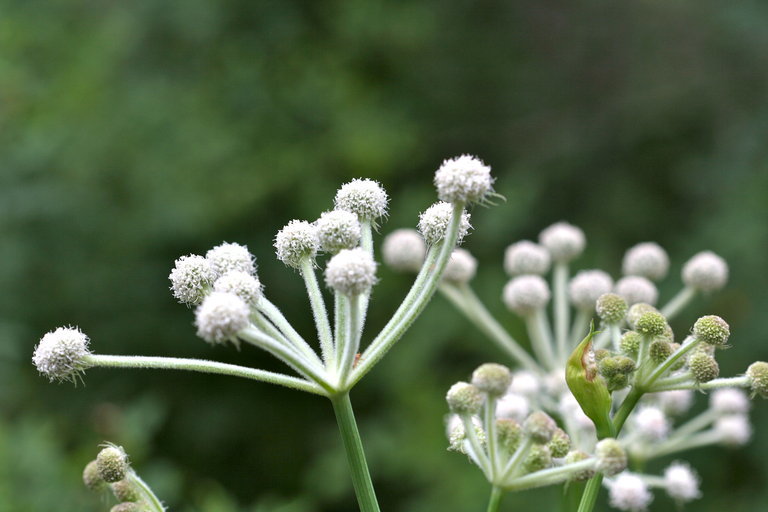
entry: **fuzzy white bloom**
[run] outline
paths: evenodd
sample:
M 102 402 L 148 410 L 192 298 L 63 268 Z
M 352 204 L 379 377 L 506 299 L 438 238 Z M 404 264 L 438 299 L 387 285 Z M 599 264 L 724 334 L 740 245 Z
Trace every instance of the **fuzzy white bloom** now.
M 707 292 L 715 291 L 724 287 L 727 282 L 729 274 L 729 269 L 727 264 L 723 258 L 710 251 L 703 251 L 693 256 L 684 266 L 682 270 L 682 279 L 686 286 L 702 291 Z
M 225 242 L 209 250 L 206 254 L 206 258 L 210 264 L 214 279 L 219 277 L 230 271 L 236 270 L 251 274 L 255 274 L 256 270 L 254 258 L 246 246 L 235 243 L 227 243 Z
M 530 414 L 530 402 L 525 396 L 514 393 L 507 393 L 498 400 L 496 406 L 496 417 L 498 418 L 513 419 L 521 422 Z
M 669 259 L 665 250 L 655 242 L 644 242 L 636 245 L 629 249 L 624 255 L 622 267 L 623 273 L 628 276 L 641 276 L 656 281 L 665 277 L 669 268 Z
M 710 397 L 710 408 L 720 415 L 738 414 L 745 414 L 749 411 L 751 403 L 745 391 L 739 388 L 724 388 L 714 391 Z
M 450 438 L 455 435 L 462 437 L 465 435 L 465 431 L 463 422 L 461 418 L 458 414 L 450 414 L 446 423 L 446 437 Z M 482 429 L 482 421 L 476 416 L 472 416 L 471 420 L 476 429 Z
M 242 271 L 230 271 L 215 281 L 213 288 L 216 292 L 234 293 L 250 306 L 256 306 L 262 294 L 262 289 L 261 284 L 257 277 Z
M 305 258 L 314 259 L 316 255 L 320 245 L 317 228 L 315 225 L 305 221 L 293 220 L 277 233 L 274 244 L 276 251 L 277 258 L 285 264 L 295 268 L 299 268 Z
M 509 281 L 505 286 L 503 292 L 503 300 L 506 306 L 512 311 L 522 316 L 528 315 L 535 311 L 544 307 L 550 301 L 550 291 L 547 282 L 539 276 L 535 275 L 526 275 L 516 277 Z
M 669 496 L 680 503 L 689 502 L 702 496 L 699 487 L 699 479 L 695 472 L 687 464 L 680 462 L 674 462 L 664 470 L 664 487 Z
M 509 392 L 523 395 L 528 397 L 535 396 L 541 389 L 540 377 L 531 371 L 523 370 L 513 372 L 513 379 L 509 388 Z
M 620 510 L 632 512 L 645 511 L 653 499 L 653 495 L 649 490 L 647 484 L 638 476 L 628 472 L 623 472 L 608 483 L 610 505 Z
M 336 209 L 348 211 L 356 215 L 361 219 L 366 220 L 375 220 L 387 214 L 388 195 L 381 185 L 376 181 L 369 179 L 355 179 L 340 187 L 336 194 L 334 202 Z
M 468 155 L 462 155 L 455 158 L 445 160 L 435 174 L 434 181 L 440 201 L 454 203 L 466 203 L 481 202 L 492 189 L 493 179 L 490 174 L 491 168 L 483 163 L 479 158 Z
M 719 437 L 722 443 L 729 446 L 738 446 L 746 444 L 751 437 L 752 431 L 748 417 L 743 414 L 737 414 L 720 417 L 715 423 L 714 430 Z
M 515 243 L 506 248 L 504 258 L 504 270 L 512 277 L 519 275 L 531 274 L 542 275 L 546 273 L 550 268 L 551 260 L 549 253 L 545 248 L 537 244 L 527 240 L 523 240 Z
M 46 333 L 35 348 L 33 356 L 33 362 L 39 372 L 47 377 L 52 381 L 60 381 L 69 380 L 74 381 L 78 374 L 88 366 L 84 360 L 90 354 L 88 337 L 80 329 L 69 327 L 60 327 L 54 331 Z
M 426 253 L 426 244 L 423 238 L 416 230 L 410 229 L 397 229 L 385 237 L 382 248 L 382 256 L 385 264 L 395 270 L 402 271 L 418 272 L 423 264 Z
M 633 416 L 633 421 L 635 429 L 645 440 L 656 441 L 666 438 L 669 432 L 670 426 L 669 422 L 664 412 L 659 408 L 652 406 L 644 406 L 637 411 Z
M 477 268 L 477 261 L 468 250 L 458 248 L 453 251 L 447 264 L 442 279 L 458 284 L 466 284 L 474 278 Z
M 693 390 L 673 390 L 656 393 L 654 396 L 656 397 L 658 405 L 669 415 L 680 415 L 688 411 L 693 403 Z
M 434 245 L 441 241 L 444 237 L 450 222 L 453 210 L 453 204 L 445 202 L 437 202 L 420 214 L 418 226 L 419 231 L 428 245 Z M 461 216 L 457 241 L 457 245 L 461 243 L 471 227 L 469 222 L 470 216 L 465 210 Z
M 565 378 L 565 372 L 561 369 L 555 369 L 545 375 L 543 379 L 544 389 L 551 395 L 559 396 L 561 394 L 568 391 L 568 387 Z
M 558 411 L 564 418 L 568 418 L 573 422 L 575 426 L 585 431 L 595 431 L 594 422 L 585 414 L 575 397 L 570 392 L 566 392 L 561 395 L 558 405 Z
M 320 247 L 323 251 L 334 254 L 343 249 L 351 249 L 357 246 L 361 238 L 362 233 L 360 224 L 356 215 L 348 211 L 342 210 L 334 210 L 322 213 L 320 217 L 315 221 Z
M 553 260 L 559 262 L 568 262 L 581 254 L 586 246 L 586 239 L 582 230 L 577 227 L 565 222 L 559 222 L 550 226 L 542 231 L 539 236 L 539 241 L 549 252 Z
M 197 328 L 197 335 L 212 344 L 235 340 L 237 333 L 249 325 L 250 308 L 241 298 L 234 294 L 223 292 L 211 292 L 198 307 L 195 314 L 195 324 Z
M 190 255 L 188 256 L 183 256 L 177 259 L 173 268 L 168 277 L 171 282 L 171 288 L 173 296 L 181 303 L 191 305 L 195 305 L 201 302 L 214 278 L 214 274 L 209 261 L 204 257 L 197 255 Z
M 656 287 L 651 281 L 646 278 L 638 276 L 628 276 L 620 279 L 616 283 L 614 291 L 625 299 L 630 306 L 637 303 L 646 303 L 653 306 L 657 301 L 658 297 L 658 292 Z
M 582 270 L 576 274 L 569 284 L 569 291 L 570 299 L 574 306 L 580 309 L 588 311 L 594 310 L 597 299 L 604 294 L 609 293 L 613 286 L 613 280 L 607 273 L 601 270 Z
M 369 290 L 376 283 L 376 264 L 368 252 L 360 248 L 341 251 L 328 261 L 325 271 L 325 282 L 331 288 L 345 295 L 359 295 Z

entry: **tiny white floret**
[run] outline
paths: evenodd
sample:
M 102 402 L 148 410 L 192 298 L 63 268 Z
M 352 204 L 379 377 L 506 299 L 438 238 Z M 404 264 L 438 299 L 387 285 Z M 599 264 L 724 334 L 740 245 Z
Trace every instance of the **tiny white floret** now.
M 376 264 L 370 254 L 361 248 L 342 250 L 328 261 L 325 271 L 325 282 L 331 288 L 345 295 L 358 295 L 369 290 L 376 283 Z
M 89 339 L 83 332 L 76 328 L 66 327 L 61 327 L 45 334 L 34 349 L 33 362 L 39 372 L 47 377 L 52 381 L 75 381 L 76 377 L 88 366 L 85 360 L 91 353 L 89 349 Z
M 361 238 L 361 227 L 357 216 L 349 211 L 341 210 L 335 210 L 324 212 L 315 222 L 321 250 L 334 254 L 343 249 L 351 249 L 357 246 Z
M 293 220 L 277 233 L 274 244 L 276 251 L 277 258 L 285 264 L 298 269 L 307 258 L 314 260 L 320 245 L 317 228 L 315 225 L 305 221 Z
M 339 187 L 334 202 L 336 209 L 348 211 L 356 215 L 362 220 L 374 221 L 379 218 L 385 216 L 387 212 L 388 196 L 386 192 L 378 182 L 370 179 L 355 179 Z
M 191 305 L 197 305 L 202 301 L 210 286 L 214 279 L 214 274 L 208 259 L 198 255 L 189 255 L 178 258 L 175 262 L 174 267 L 168 277 L 171 282 L 171 288 L 173 296 L 181 303 Z
M 435 174 L 434 181 L 440 200 L 452 203 L 459 202 L 463 204 L 468 203 L 481 202 L 492 190 L 493 179 L 490 174 L 491 168 L 484 164 L 479 158 L 465 154 L 455 158 L 445 160 Z
M 195 324 L 197 328 L 197 335 L 212 344 L 223 343 L 236 340 L 237 333 L 249 325 L 250 308 L 242 299 L 233 293 L 219 292 L 214 291 L 208 295 L 198 307 L 195 316 Z

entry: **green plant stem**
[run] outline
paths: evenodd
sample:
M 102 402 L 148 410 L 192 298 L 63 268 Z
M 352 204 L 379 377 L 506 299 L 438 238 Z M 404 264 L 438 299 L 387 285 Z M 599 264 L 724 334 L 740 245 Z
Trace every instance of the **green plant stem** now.
M 285 337 L 302 350 L 311 352 L 319 362 L 319 358 L 306 341 L 293 327 L 277 307 L 264 296 L 259 299 L 257 307 L 259 311 L 265 315 Z
M 684 287 L 661 309 L 661 313 L 668 319 L 671 319 L 684 309 L 696 295 L 697 293 L 695 289 L 688 287 Z
M 497 486 L 493 486 L 492 489 L 487 509 L 487 512 L 498 512 L 503 494 L 503 490 Z
M 267 371 L 206 360 L 163 357 L 130 356 L 108 355 L 97 355 L 93 354 L 85 357 L 84 362 L 90 367 L 134 368 L 145 369 L 161 369 L 194 371 L 204 373 L 228 375 L 285 386 L 291 388 L 327 397 L 329 389 L 324 390 L 320 385 L 299 378 Z
M 131 472 L 130 478 L 136 486 L 142 496 L 144 502 L 152 509 L 146 512 L 165 512 L 166 509 L 151 489 L 135 472 Z
M 374 258 L 374 250 L 372 232 L 373 228 L 371 219 L 361 220 L 361 237 L 360 246 Z M 366 318 L 372 289 L 370 289 L 360 296 L 358 302 L 358 310 L 357 317 L 359 318 L 358 333 L 357 331 L 358 338 L 360 337 L 364 328 Z
M 323 360 L 327 365 L 334 353 L 333 338 L 328 316 L 323 297 L 316 278 L 313 260 L 307 257 L 302 260 L 300 270 L 303 277 L 309 298 L 319 338 Z
M 353 411 L 348 392 L 330 396 L 346 455 L 353 484 L 361 512 L 379 512 L 379 508 L 367 465 L 363 448 Z
M 556 347 L 558 354 L 567 356 L 569 353 L 566 348 L 568 335 L 569 315 L 570 314 L 567 297 L 567 292 L 569 272 L 569 268 L 567 263 L 557 262 L 554 267 L 553 275 L 554 310 Z

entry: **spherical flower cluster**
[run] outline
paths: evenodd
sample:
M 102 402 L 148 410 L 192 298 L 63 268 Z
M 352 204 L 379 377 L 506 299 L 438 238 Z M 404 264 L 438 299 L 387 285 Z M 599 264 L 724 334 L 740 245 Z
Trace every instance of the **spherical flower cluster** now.
M 738 388 L 722 388 L 714 391 L 710 397 L 710 408 L 719 415 L 740 414 L 746 414 L 750 408 L 750 402 L 745 392 Z
M 727 415 L 720 418 L 715 422 L 714 431 L 724 445 L 731 446 L 740 446 L 746 444 L 751 437 L 752 431 L 749 421 L 746 415 Z
M 679 462 L 674 462 L 664 471 L 664 486 L 666 491 L 669 496 L 679 503 L 689 502 L 700 497 L 701 493 L 699 489 L 699 479 L 695 472 L 686 464 Z
M 617 476 L 614 480 L 609 483 L 609 497 L 610 505 L 620 510 L 632 512 L 645 511 L 653 499 L 653 495 L 649 490 L 647 485 L 639 476 L 626 472 Z
M 610 292 L 613 286 L 613 280 L 607 273 L 601 270 L 584 270 L 577 273 L 573 279 L 569 282 L 569 291 L 571 302 L 578 308 L 587 311 L 595 310 L 596 300 L 602 295 Z
M 467 250 L 460 248 L 456 248 L 452 253 L 448 261 L 443 275 L 443 279 L 457 284 L 466 284 L 474 278 L 477 268 L 477 260 Z
M 396 270 L 401 271 L 418 272 L 423 264 L 426 253 L 426 244 L 423 238 L 416 230 L 410 229 L 398 229 L 389 234 L 384 240 L 382 248 L 382 257 L 386 265 Z
M 705 251 L 697 254 L 690 259 L 684 266 L 682 272 L 682 277 L 683 281 L 687 286 L 700 291 L 707 292 L 715 291 L 724 287 L 727 282 L 729 271 L 728 266 L 724 259 L 710 251 Z
M 505 286 L 503 292 L 503 300 L 506 306 L 512 311 L 520 315 L 525 316 L 544 307 L 550 301 L 550 292 L 549 287 L 545 280 L 539 276 L 533 275 L 524 275 L 512 279 Z
M 367 292 L 376 283 L 376 264 L 370 254 L 362 248 L 342 250 L 328 261 L 325 271 L 325 282 L 330 288 L 343 294 L 353 296 Z
M 53 381 L 75 380 L 78 374 L 88 366 L 84 359 L 90 354 L 88 337 L 77 328 L 67 328 L 61 327 L 44 335 L 36 347 L 33 356 L 33 362 L 39 372 Z
M 552 436 L 557 429 L 557 424 L 550 416 L 541 411 L 537 411 L 530 414 L 523 423 L 523 429 L 526 435 L 530 437 L 533 442 L 542 444 L 547 443 L 551 440 Z
M 528 274 L 543 275 L 550 269 L 551 259 L 549 253 L 544 247 L 527 240 L 523 240 L 515 243 L 506 248 L 504 258 L 504 269 L 511 277 Z
M 355 179 L 345 184 L 337 191 L 334 202 L 336 209 L 348 211 L 356 215 L 363 220 L 373 221 L 385 215 L 387 211 L 388 199 L 387 193 L 379 183 L 370 179 Z
M 768 363 L 760 361 L 762 362 L 755 362 L 748 367 L 746 374 L 748 378 L 750 387 L 754 395 L 758 395 L 764 398 L 768 398 Z
M 628 276 L 639 276 L 654 280 L 659 280 L 665 277 L 669 268 L 669 259 L 665 250 L 654 242 L 647 242 L 638 244 L 631 248 L 625 253 L 622 266 L 623 273 Z
M 660 336 L 665 333 L 667 324 L 666 318 L 661 313 L 654 311 L 647 311 L 640 316 L 634 323 L 634 327 L 636 331 L 643 335 L 654 337 Z
M 418 226 L 419 231 L 428 245 L 434 245 L 443 240 L 451 220 L 453 209 L 453 204 L 445 202 L 439 202 L 434 204 L 420 214 Z M 458 231 L 457 244 L 461 243 L 471 227 L 469 222 L 470 216 L 467 212 L 462 212 Z
M 320 248 L 324 251 L 334 254 L 343 249 L 351 249 L 357 246 L 361 238 L 361 227 L 356 215 L 348 211 L 342 210 L 334 210 L 323 213 L 315 222 Z
M 710 315 L 699 318 L 695 323 L 693 329 L 693 333 L 696 339 L 713 346 L 720 347 L 724 347 L 727 343 L 730 335 L 730 331 L 728 323 L 720 317 L 715 315 Z
M 174 297 L 181 303 L 192 305 L 196 305 L 200 303 L 204 297 L 207 289 L 214 280 L 214 273 L 211 267 L 209 260 L 199 255 L 180 256 L 175 262 L 175 265 L 168 277 L 171 282 L 171 289 Z
M 446 400 L 450 411 L 459 415 L 472 415 L 477 413 L 482 406 L 484 399 L 480 391 L 474 386 L 465 382 L 458 382 L 451 387 L 447 393 Z
M 478 158 L 468 155 L 462 155 L 455 158 L 445 160 L 435 174 L 434 181 L 440 200 L 451 203 L 466 203 L 481 202 L 491 190 L 493 179 L 490 173 L 491 169 Z
M 262 294 L 262 287 L 257 277 L 242 271 L 229 271 L 214 282 L 213 290 L 219 292 L 231 293 L 241 298 L 244 302 L 250 306 L 256 306 Z
M 673 390 L 657 393 L 656 396 L 658 405 L 663 409 L 666 414 L 671 415 L 681 415 L 689 410 L 693 401 L 693 391 L 689 390 Z
M 249 325 L 250 308 L 243 299 L 232 293 L 218 292 L 212 292 L 204 300 L 196 310 L 195 319 L 195 324 L 197 328 L 197 335 L 210 343 L 223 343 L 236 338 L 237 333 Z
M 645 313 L 650 312 L 658 312 L 658 310 L 654 307 L 649 304 L 640 302 L 642 303 L 636 303 L 629 307 L 626 317 L 627 322 L 631 328 L 635 328 L 637 322 Z
M 91 491 L 96 491 L 104 488 L 105 484 L 99 473 L 96 460 L 92 460 L 84 468 L 82 477 L 84 485 Z
M 550 226 L 541 232 L 539 236 L 539 241 L 549 252 L 553 260 L 557 262 L 567 262 L 573 259 L 582 253 L 586 245 L 586 239 L 582 230 L 577 227 L 565 222 L 560 222 Z
M 668 419 L 662 410 L 656 407 L 650 406 L 645 406 L 637 411 L 633 417 L 634 425 L 638 433 L 645 439 L 653 441 L 657 441 L 666 438 L 669 432 L 670 426 Z
M 626 468 L 627 464 L 627 457 L 626 453 L 619 442 L 615 439 L 611 438 L 607 438 L 598 442 L 595 447 L 595 454 L 598 460 L 597 469 L 602 472 L 607 476 L 612 476 L 618 474 Z
M 507 393 L 498 400 L 496 406 L 496 417 L 503 419 L 511 419 L 521 421 L 530 414 L 530 402 L 525 396 L 515 393 Z
M 102 480 L 109 483 L 113 483 L 122 480 L 126 475 L 129 469 L 127 456 L 124 450 L 120 447 L 112 445 L 108 445 L 99 452 L 96 459 L 96 468 Z
M 606 293 L 597 298 L 595 305 L 596 311 L 601 320 L 606 323 L 615 325 L 621 323 L 624 319 L 628 309 L 626 301 L 619 295 L 612 293 Z
M 298 269 L 306 258 L 314 259 L 320 246 L 320 243 L 316 226 L 306 221 L 292 220 L 282 229 L 276 235 L 274 246 L 276 249 L 277 258 L 285 264 Z
M 503 395 L 507 390 L 511 383 L 512 379 L 512 375 L 509 369 L 505 366 L 494 363 L 487 363 L 480 366 L 473 372 L 471 383 L 482 392 L 495 397 Z
M 718 363 L 715 359 L 704 351 L 696 351 L 688 357 L 687 364 L 695 381 L 698 383 L 708 382 L 718 377 L 720 372 Z
M 637 276 L 627 276 L 616 282 L 615 289 L 615 293 L 625 298 L 628 304 L 631 305 L 638 303 L 646 303 L 652 305 L 656 303 L 658 298 L 658 291 L 655 285 L 649 280 L 643 277 Z
M 515 393 L 529 397 L 533 397 L 539 393 L 541 389 L 540 377 L 536 374 L 530 371 L 525 370 L 515 371 L 509 390 L 511 393 Z
M 241 271 L 250 274 L 255 274 L 256 270 L 254 258 L 247 247 L 234 243 L 226 243 L 226 242 L 211 249 L 205 254 L 213 273 L 213 280 L 230 271 Z

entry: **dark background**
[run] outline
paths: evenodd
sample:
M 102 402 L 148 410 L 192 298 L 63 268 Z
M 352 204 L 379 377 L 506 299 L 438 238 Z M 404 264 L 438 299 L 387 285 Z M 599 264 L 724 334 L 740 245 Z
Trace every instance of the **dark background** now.
M 418 213 L 436 199 L 430 178 L 442 159 L 465 152 L 481 155 L 493 168 L 504 203 L 472 211 L 475 231 L 465 244 L 481 261 L 476 290 L 514 333 L 522 328 L 500 305 L 503 247 L 563 218 L 584 228 L 590 244 L 577 267 L 603 267 L 617 277 L 624 249 L 639 241 L 658 240 L 674 260 L 670 277 L 661 286 L 663 301 L 679 289 L 679 268 L 694 252 L 710 248 L 728 259 L 733 273 L 728 288 L 699 302 L 673 324 L 681 334 L 699 314 L 718 313 L 731 322 L 733 349 L 719 357 L 724 375 L 738 374 L 754 359 L 768 359 L 766 340 L 768 222 L 768 2 L 699 0 L 612 2 L 603 0 L 565 1 L 172 1 L 0 0 L 0 321 L 0 512 L 103 511 L 111 506 L 83 490 L 79 473 L 105 439 L 124 445 L 137 468 L 173 510 L 224 512 L 354 511 L 351 487 L 329 403 L 317 397 L 235 379 L 182 373 L 94 369 L 87 373 L 84 386 L 52 385 L 37 375 L 29 359 L 39 336 L 60 325 L 76 324 L 89 334 L 98 353 L 203 357 L 278 370 L 279 364 L 252 349 L 212 348 L 194 336 L 191 311 L 173 302 L 166 278 L 176 256 L 203 252 L 223 240 L 249 244 L 268 294 L 307 337 L 313 326 L 300 278 L 273 258 L 272 237 L 291 218 L 313 219 L 330 206 L 336 187 L 355 176 L 377 178 L 392 196 L 390 217 L 380 232 L 415 225 Z M 352 394 L 383 511 L 481 511 L 489 489 L 478 470 L 447 450 L 443 435 L 444 391 L 481 362 L 506 359 L 438 296 L 410 332 Z M 691 505 L 694 510 L 762 511 L 768 498 L 768 403 L 755 403 L 755 438 L 745 449 L 706 448 L 688 457 L 703 477 L 704 499 Z M 381 268 L 366 340 L 382 326 L 409 286 L 409 278 Z M 549 510 L 560 500 L 555 488 L 507 496 L 503 510 Z M 653 510 L 673 510 L 673 504 L 659 492 Z

